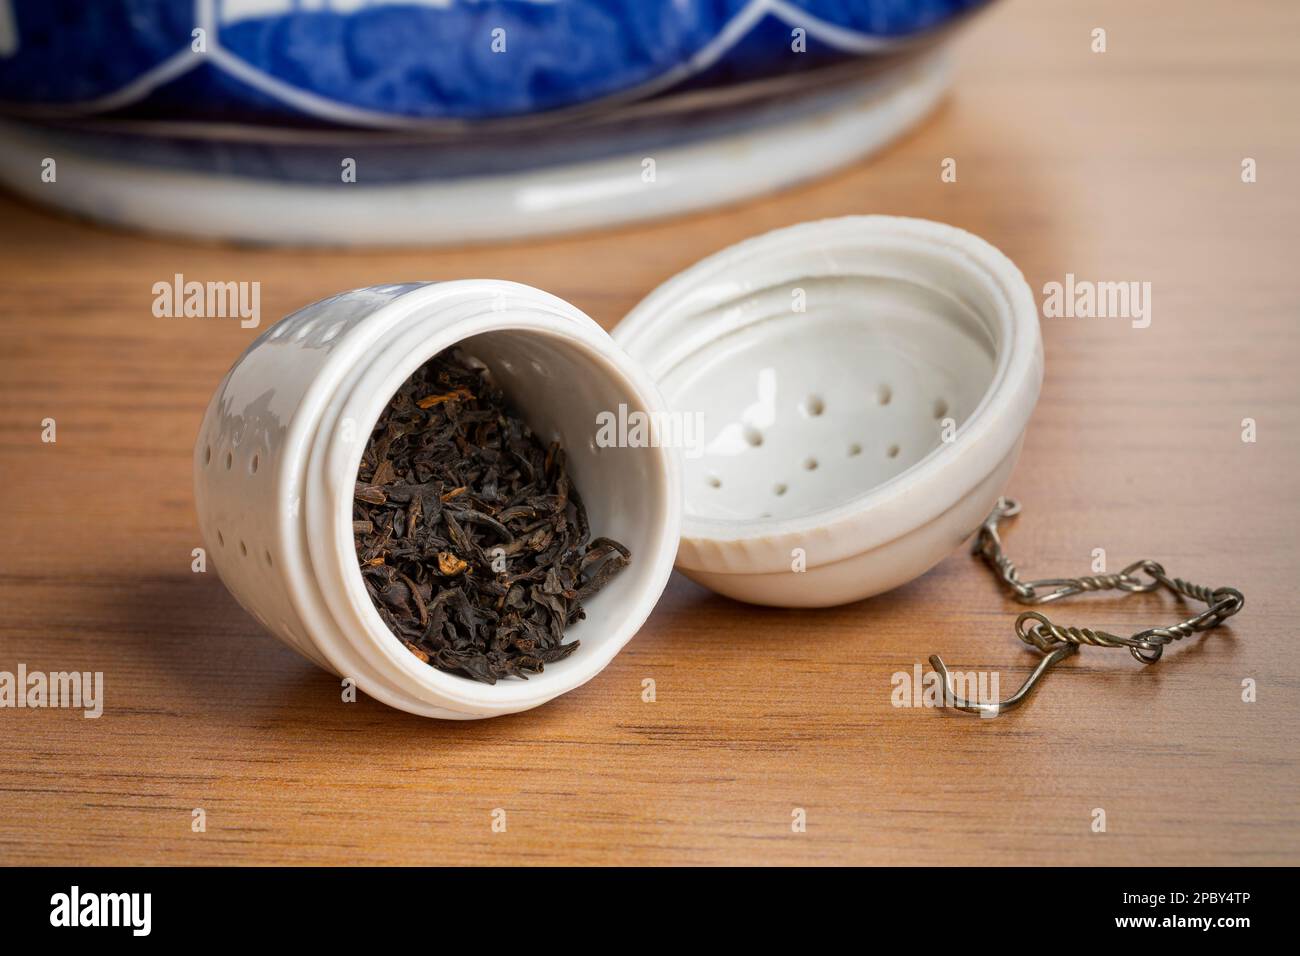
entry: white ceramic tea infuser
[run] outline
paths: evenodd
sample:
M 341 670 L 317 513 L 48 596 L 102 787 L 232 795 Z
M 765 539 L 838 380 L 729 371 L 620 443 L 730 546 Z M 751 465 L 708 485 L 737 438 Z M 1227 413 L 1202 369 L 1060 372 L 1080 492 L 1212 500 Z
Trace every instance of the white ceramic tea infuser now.
M 1016 266 L 989 243 L 953 227 L 917 219 L 871 216 L 812 222 L 768 233 L 709 257 L 653 291 L 616 327 L 614 338 L 655 377 L 675 412 L 704 415 L 704 440 L 685 456 L 685 518 L 677 567 L 704 586 L 742 601 L 781 606 L 830 606 L 868 597 L 912 580 L 957 548 L 987 515 L 1013 467 L 1042 380 L 1042 352 L 1035 300 Z
M 312 304 L 275 325 L 250 346 L 218 387 L 205 416 L 195 448 L 196 510 L 212 562 L 232 594 L 262 625 L 300 653 L 385 703 L 414 713 L 443 718 L 487 717 L 532 708 L 594 677 L 638 630 L 666 585 L 678 543 L 682 495 L 677 455 L 667 448 L 602 449 L 594 441 L 596 414 L 624 403 L 632 410 L 659 414 L 665 409 L 653 383 L 588 316 L 554 296 L 513 282 L 467 280 L 358 289 Z M 388 630 L 372 604 L 358 569 L 352 529 L 353 494 L 362 451 L 379 414 L 402 383 L 427 359 L 456 343 L 484 363 L 538 435 L 559 441 L 568 453 L 568 470 L 584 498 L 592 527 L 630 547 L 635 560 L 585 606 L 586 618 L 566 632 L 581 641 L 581 650 L 529 679 L 484 684 L 437 670 L 415 658 Z
M 216 390 L 195 448 L 196 509 L 213 564 L 235 597 L 269 630 L 310 659 L 393 707 L 440 718 L 484 717 L 532 708 L 593 678 L 638 630 L 662 592 L 672 565 L 712 590 L 747 601 L 787 606 L 823 606 L 853 601 L 907 582 L 934 565 L 974 532 L 997 499 L 1016 458 L 1042 379 L 1042 351 L 1033 296 L 1016 267 L 991 245 L 959 229 L 920 220 L 870 216 L 827 220 L 778 230 L 711 256 L 654 291 L 609 335 L 576 308 L 542 291 L 492 279 L 358 289 L 311 305 L 278 323 L 250 346 Z M 370 601 L 357 566 L 351 527 L 353 488 L 364 444 L 391 395 L 422 362 L 455 343 L 482 363 L 540 437 L 561 441 L 594 530 L 630 547 L 632 564 L 586 605 L 587 618 L 568 630 L 582 648 L 532 678 L 483 684 L 427 666 L 389 632 Z M 656 421 L 700 424 L 674 430 L 685 446 L 604 447 L 596 440 L 598 416 L 622 407 Z

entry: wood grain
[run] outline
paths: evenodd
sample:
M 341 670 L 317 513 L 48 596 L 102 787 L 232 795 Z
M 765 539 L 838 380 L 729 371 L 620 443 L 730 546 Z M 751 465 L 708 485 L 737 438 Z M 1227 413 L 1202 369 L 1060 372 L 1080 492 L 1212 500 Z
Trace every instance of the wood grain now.
M 878 157 L 814 184 L 734 208 L 638 228 L 521 244 L 439 251 L 271 251 L 202 245 L 101 231 L 3 198 L 0 298 L 0 669 L 103 670 L 107 711 L 98 721 L 67 711 L 0 710 L 0 863 L 51 863 L 1294 863 L 1300 861 L 1298 810 L 1297 503 L 1300 498 L 1300 294 L 1295 265 L 1300 218 L 1298 6 L 1285 3 L 1075 4 L 1020 1 L 995 5 L 959 41 L 959 89 L 932 120 Z M 611 326 L 648 290 L 707 253 L 776 226 L 855 211 L 908 214 L 948 221 L 992 240 L 1021 266 L 1035 290 L 1064 277 L 1152 282 L 1153 324 L 1139 331 L 1122 319 L 1045 320 L 1047 383 L 1010 489 L 1026 507 L 1007 544 L 1029 573 L 1079 573 L 1102 546 L 1113 568 L 1145 555 L 1194 580 L 1241 587 L 1248 605 L 1230 627 L 1184 643 L 1146 670 L 1118 652 L 1088 651 L 1062 667 L 1022 710 L 994 722 L 890 706 L 890 679 L 940 650 L 955 666 L 998 668 L 1010 683 L 1033 662 L 1010 631 L 1016 609 L 968 555 L 958 553 L 911 586 L 862 604 L 812 613 L 751 608 L 711 595 L 677 576 L 641 635 L 592 683 L 532 713 L 465 725 L 422 720 L 365 700 L 343 705 L 337 683 L 259 631 L 211 574 L 192 574 L 191 444 L 211 389 L 254 334 L 233 322 L 154 319 L 151 284 L 170 277 L 260 281 L 267 321 L 343 288 L 412 278 L 507 277 L 549 289 Z M 1172 602 L 1152 596 L 1072 607 L 1069 620 L 1126 630 L 1172 618 Z M 958 159 L 958 182 L 939 182 L 942 158 Z M 58 419 L 58 444 L 39 441 L 44 417 Z M 1108 30 L 1108 53 L 1089 52 L 1089 32 Z M 1258 160 L 1258 183 L 1241 183 L 1242 158 Z M 191 809 L 206 810 L 207 832 L 191 833 Z M 1244 678 L 1258 681 L 1258 702 L 1241 702 Z M 507 809 L 507 832 L 491 831 L 492 809 Z M 1091 832 L 1093 808 L 1106 809 L 1107 833 Z M 807 810 L 807 833 L 791 832 L 793 809 Z M 1258 442 L 1240 440 L 1245 417 L 1257 420 Z M 644 677 L 656 679 L 657 702 L 641 702 Z

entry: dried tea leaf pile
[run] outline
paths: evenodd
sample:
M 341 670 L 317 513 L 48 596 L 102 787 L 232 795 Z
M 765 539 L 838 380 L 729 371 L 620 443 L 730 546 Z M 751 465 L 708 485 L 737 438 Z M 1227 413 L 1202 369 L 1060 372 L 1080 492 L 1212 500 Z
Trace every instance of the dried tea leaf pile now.
M 565 627 L 585 616 L 581 605 L 630 562 L 630 551 L 610 538 L 591 538 L 585 509 L 566 472 L 564 452 L 556 443 L 546 448 L 507 406 L 501 393 L 455 349 L 440 353 L 417 370 L 398 391 L 378 421 L 361 460 L 354 500 L 354 538 L 363 579 L 382 620 L 410 651 L 431 666 L 488 683 L 512 676 L 524 678 L 573 653 L 579 642 L 563 643 Z

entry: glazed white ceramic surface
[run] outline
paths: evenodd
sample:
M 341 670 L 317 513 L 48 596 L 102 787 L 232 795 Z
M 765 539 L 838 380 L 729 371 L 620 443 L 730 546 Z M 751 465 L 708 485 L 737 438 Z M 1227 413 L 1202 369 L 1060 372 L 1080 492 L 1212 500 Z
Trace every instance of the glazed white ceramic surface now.
M 1019 270 L 1000 251 L 971 234 L 939 223 L 868 215 L 808 223 L 767 233 L 709 257 L 652 291 L 615 329 L 615 339 L 650 372 L 676 413 L 703 415 L 703 445 L 684 459 L 685 515 L 677 568 L 708 588 L 742 601 L 781 606 L 828 606 L 865 598 L 912 580 L 957 548 L 978 526 L 1002 490 L 1015 461 L 1041 385 L 1043 358 L 1035 301 Z
M 665 587 L 679 539 L 682 496 L 678 455 L 663 447 L 601 448 L 594 440 L 597 413 L 620 406 L 661 414 L 665 407 L 654 384 L 591 319 L 564 301 L 526 286 L 491 279 L 362 288 L 308 306 L 276 324 L 250 346 L 218 387 L 205 416 L 194 450 L 196 509 L 210 561 L 234 596 L 263 626 L 311 660 L 393 707 L 444 719 L 484 717 L 529 709 L 595 677 L 638 630 Z M 594 533 L 612 536 L 632 549 L 633 563 L 586 605 L 587 617 L 567 630 L 583 644 L 573 655 L 531 678 L 488 685 L 436 670 L 418 660 L 388 631 L 373 606 L 358 572 L 351 528 L 353 491 L 361 455 L 377 417 L 401 383 L 425 360 L 454 343 L 484 363 L 541 439 L 561 441 L 575 485 L 582 492 Z
M 949 86 L 951 69 L 942 52 L 928 55 L 863 84 L 858 94 L 835 108 L 806 115 L 797 111 L 780 122 L 653 150 L 653 155 L 628 154 L 517 173 L 387 185 L 366 185 L 366 169 L 358 168 L 356 184 L 320 186 L 131 164 L 103 158 L 31 126 L 0 122 L 0 182 L 34 202 L 48 203 L 89 219 L 153 232 L 244 242 L 340 245 L 457 243 L 509 239 L 602 227 L 669 216 L 736 201 L 821 175 L 877 150 L 924 118 L 937 104 Z M 42 182 L 38 173 L 44 156 L 58 157 L 58 189 Z M 654 181 L 647 181 L 644 160 L 655 160 Z

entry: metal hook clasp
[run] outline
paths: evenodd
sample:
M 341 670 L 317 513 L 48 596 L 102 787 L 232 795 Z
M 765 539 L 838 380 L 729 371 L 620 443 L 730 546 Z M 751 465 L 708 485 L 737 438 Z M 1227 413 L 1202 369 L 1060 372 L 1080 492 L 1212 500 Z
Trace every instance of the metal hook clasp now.
M 946 704 L 960 711 L 984 717 L 994 717 L 1019 705 L 1050 668 L 1078 651 L 1078 646 L 1071 643 L 1064 643 L 1044 655 L 1033 671 L 1017 691 L 1005 700 L 994 703 L 983 703 L 969 701 L 957 695 L 953 687 L 949 671 L 939 655 L 930 655 L 929 660 L 930 664 L 943 680 Z
M 1021 506 L 1012 498 L 1000 497 L 974 535 L 972 549 L 1020 604 L 1040 605 L 1085 593 L 1116 590 L 1130 595 L 1165 589 L 1181 598 L 1205 602 L 1206 609 L 1173 625 L 1148 628 L 1126 637 L 1091 628 L 1058 625 L 1037 611 L 1025 611 L 1015 620 L 1016 635 L 1044 656 L 1017 692 L 1004 701 L 977 702 L 956 695 L 954 680 L 938 655 L 928 658 L 935 672 L 943 678 L 945 696 L 944 703 L 962 712 L 991 717 L 1019 705 L 1050 668 L 1075 653 L 1081 645 L 1128 649 L 1136 660 L 1147 665 L 1160 661 L 1166 645 L 1217 626 L 1241 610 L 1245 600 L 1239 590 L 1225 587 L 1214 589 L 1168 575 L 1160 563 L 1147 559 L 1137 561 L 1117 573 L 1098 573 L 1077 577 L 1021 581 L 1015 565 L 1006 554 L 997 530 L 1000 521 L 1018 514 Z M 995 698 L 996 687 L 976 692 L 981 697 Z M 1143 571 L 1149 580 L 1138 577 Z

